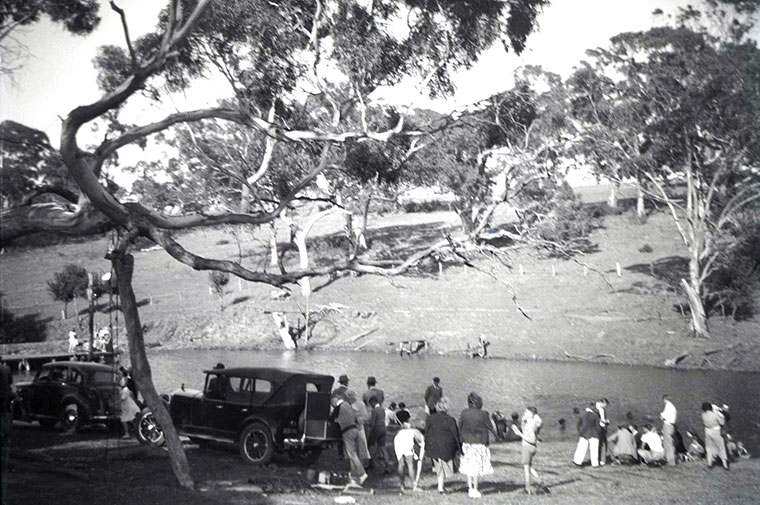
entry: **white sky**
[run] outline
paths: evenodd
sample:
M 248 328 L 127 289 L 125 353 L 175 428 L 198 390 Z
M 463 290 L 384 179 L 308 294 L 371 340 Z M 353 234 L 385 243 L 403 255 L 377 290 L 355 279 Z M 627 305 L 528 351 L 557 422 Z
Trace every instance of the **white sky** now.
M 450 109 L 468 104 L 510 87 L 512 72 L 519 65 L 538 64 L 549 70 L 565 75 L 583 58 L 585 49 L 606 45 L 609 38 L 621 32 L 644 30 L 654 25 L 652 11 L 658 7 L 667 12 L 675 12 L 677 6 L 687 4 L 689 0 L 555 0 L 539 17 L 539 30 L 529 38 L 525 52 L 520 57 L 505 53 L 500 47 L 488 51 L 477 65 L 457 78 L 457 93 L 450 101 Z M 11 80 L 6 78 L 0 82 L 0 120 L 11 119 L 45 131 L 54 145 L 58 145 L 61 119 L 74 107 L 96 100 L 99 96 L 92 61 L 98 46 L 105 44 L 124 45 L 119 17 L 103 2 L 101 8 L 102 21 L 95 33 L 86 37 L 73 36 L 48 21 L 40 22 L 19 35 L 19 39 L 28 46 L 32 56 Z M 230 91 L 213 81 L 201 82 L 184 96 L 167 100 L 160 109 L 132 104 L 130 119 L 136 122 L 148 122 L 171 112 L 213 105 Z M 119 0 L 119 5 L 126 10 L 132 38 L 138 37 L 151 29 L 164 2 L 159 0 Z M 385 93 L 390 101 L 408 97 L 408 89 Z M 100 138 L 97 132 L 90 132 L 86 141 L 94 142 Z M 417 106 L 431 105 L 417 100 Z M 447 105 L 438 103 L 436 109 Z

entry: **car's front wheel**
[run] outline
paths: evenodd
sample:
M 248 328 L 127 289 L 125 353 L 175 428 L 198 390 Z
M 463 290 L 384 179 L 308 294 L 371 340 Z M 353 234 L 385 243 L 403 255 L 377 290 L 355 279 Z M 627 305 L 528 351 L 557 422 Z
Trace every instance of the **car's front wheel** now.
M 241 434 L 239 441 L 239 451 L 242 458 L 245 462 L 255 465 L 263 465 L 268 463 L 272 458 L 274 454 L 274 444 L 272 435 L 270 429 L 264 424 L 260 422 L 254 422 L 246 427 Z
M 150 410 L 144 409 L 141 413 L 137 415 L 135 422 L 136 427 L 135 431 L 137 439 L 141 444 L 153 447 L 162 445 L 166 439 L 163 431 L 160 426 L 156 423 L 155 417 Z
M 65 404 L 62 410 L 60 424 L 61 431 L 68 434 L 78 430 L 83 425 L 83 412 L 79 405 L 75 402 L 72 401 Z

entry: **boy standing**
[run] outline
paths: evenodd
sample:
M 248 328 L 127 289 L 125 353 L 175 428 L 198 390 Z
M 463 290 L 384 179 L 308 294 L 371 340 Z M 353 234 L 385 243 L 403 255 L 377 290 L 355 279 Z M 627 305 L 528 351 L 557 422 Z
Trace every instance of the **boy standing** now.
M 542 424 L 542 420 L 537 414 L 537 409 L 534 407 L 527 407 L 523 415 L 521 430 L 516 425 L 512 425 L 513 432 L 522 438 L 521 456 L 525 474 L 525 492 L 532 495 L 531 480 L 531 475 L 538 481 L 540 486 L 541 479 L 536 471 L 532 466 L 533 459 L 537 451 L 538 433 Z
M 405 472 L 407 473 L 412 482 L 412 490 L 417 491 L 417 481 L 414 474 L 415 444 L 419 445 L 420 449 L 419 459 L 421 460 L 424 454 L 424 437 L 420 431 L 411 427 L 410 422 L 411 417 L 408 411 L 400 411 L 397 415 L 398 419 L 401 424 L 401 429 L 396 435 L 394 439 L 394 448 L 398 463 L 398 474 L 400 479 L 401 491 L 404 491 Z

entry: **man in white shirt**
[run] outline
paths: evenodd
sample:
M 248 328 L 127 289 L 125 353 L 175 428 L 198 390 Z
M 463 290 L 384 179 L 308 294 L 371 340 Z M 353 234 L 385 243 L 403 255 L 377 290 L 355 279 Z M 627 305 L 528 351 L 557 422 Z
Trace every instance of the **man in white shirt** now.
M 662 440 L 660 436 L 650 424 L 644 425 L 644 433 L 641 438 L 641 444 L 642 446 L 638 451 L 639 456 L 644 463 L 649 464 L 660 464 L 665 462 L 665 453 Z
M 607 417 L 607 408 L 609 403 L 606 398 L 596 402 L 595 407 L 599 415 L 599 465 L 606 465 L 607 455 L 607 430 L 610 423 L 609 419 Z
M 659 415 L 663 422 L 662 431 L 664 446 L 665 457 L 669 465 L 676 465 L 675 448 L 675 425 L 677 418 L 677 410 L 667 395 L 663 395 L 664 409 Z

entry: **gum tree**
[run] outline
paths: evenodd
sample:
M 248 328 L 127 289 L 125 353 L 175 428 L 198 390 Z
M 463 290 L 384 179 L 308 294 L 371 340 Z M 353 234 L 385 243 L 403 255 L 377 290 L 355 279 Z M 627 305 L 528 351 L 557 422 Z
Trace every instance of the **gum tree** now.
M 421 91 L 443 94 L 452 90 L 451 72 L 474 63 L 482 51 L 496 43 L 521 51 L 545 0 L 479 1 L 440 0 L 308 1 L 278 2 L 259 0 L 215 2 L 208 0 L 172 0 L 161 15 L 157 32 L 133 41 L 129 38 L 125 13 L 112 1 L 110 7 L 122 17 L 127 47 L 102 47 L 96 62 L 101 71 L 98 82 L 105 91 L 100 99 L 73 109 L 63 121 L 60 148 L 61 159 L 80 190 L 76 205 L 39 215 L 34 204 L 12 218 L 21 224 L 2 236 L 4 242 L 44 229 L 83 234 L 101 232 L 104 226 L 118 229 L 121 238 L 108 256 L 117 274 L 135 379 L 166 435 L 173 470 L 181 486 L 194 486 L 187 461 L 169 415 L 153 385 L 131 282 L 135 259 L 127 252 L 137 236 L 151 239 L 177 261 L 197 270 L 219 270 L 249 281 L 281 286 L 314 276 L 349 270 L 364 273 L 390 275 L 401 273 L 437 246 L 386 268 L 366 263 L 356 254 L 327 266 L 277 273 L 249 269 L 234 261 L 203 257 L 185 248 L 172 237 L 177 231 L 217 225 L 269 223 L 321 173 L 334 145 L 369 140 L 386 142 L 398 136 L 413 137 L 415 132 L 404 128 L 405 109 L 390 128 L 375 130 L 362 118 L 358 129 L 341 121 L 351 109 L 364 118 L 373 92 L 380 85 L 393 85 L 405 77 L 418 78 Z M 103 167 L 122 147 L 137 143 L 174 125 L 215 118 L 244 124 L 279 142 L 302 143 L 316 146 L 321 160 L 272 210 L 259 209 L 169 214 L 138 202 L 123 201 L 104 182 Z M 231 99 L 215 107 L 174 113 L 149 124 L 121 124 L 117 113 L 139 92 L 160 100 L 167 90 L 181 90 L 211 67 L 220 71 L 231 84 Z M 285 101 L 305 80 L 323 103 L 329 127 L 290 126 L 275 114 L 277 99 Z M 80 146 L 80 130 L 92 121 L 110 119 L 111 128 L 106 139 L 93 148 Z

